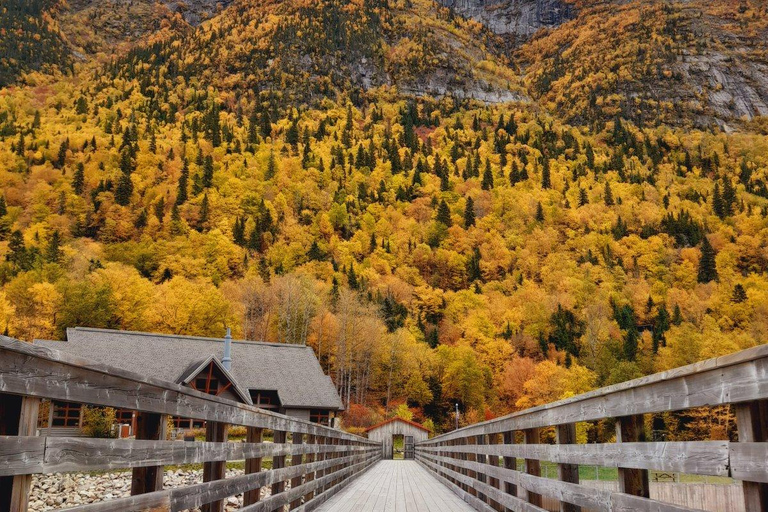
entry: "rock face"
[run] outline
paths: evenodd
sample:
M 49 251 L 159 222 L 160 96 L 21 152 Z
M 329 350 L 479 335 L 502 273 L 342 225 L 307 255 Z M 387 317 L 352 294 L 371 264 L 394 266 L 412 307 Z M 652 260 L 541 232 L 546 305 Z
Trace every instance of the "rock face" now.
M 197 25 L 202 21 L 216 14 L 231 4 L 233 0 L 167 0 L 163 2 L 167 7 L 173 11 L 180 12 L 183 16 L 185 20 L 193 26 Z
M 457 13 L 468 18 L 474 19 L 482 23 L 496 34 L 510 36 L 515 42 L 522 42 L 528 39 L 541 28 L 549 28 L 558 26 L 574 16 L 575 10 L 571 5 L 561 0 L 437 0 L 443 5 L 452 9 Z

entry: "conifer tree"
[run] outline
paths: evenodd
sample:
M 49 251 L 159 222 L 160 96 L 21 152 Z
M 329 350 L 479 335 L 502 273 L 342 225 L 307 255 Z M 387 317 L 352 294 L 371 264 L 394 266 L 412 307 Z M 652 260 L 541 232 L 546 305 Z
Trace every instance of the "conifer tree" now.
M 535 216 L 535 220 L 539 222 L 543 222 L 545 219 L 542 202 L 538 202 L 537 204 L 537 208 Z
M 485 168 L 482 181 L 481 186 L 483 190 L 489 190 L 493 188 L 494 184 L 494 180 L 490 162 L 487 158 L 486 161 Z
M 614 200 L 610 184 L 607 180 L 605 186 L 604 197 L 604 201 L 606 206 L 610 206 L 614 205 Z
M 82 162 L 78 163 L 73 176 L 72 186 L 75 194 L 80 195 L 82 194 L 84 187 L 84 166 Z
M 475 225 L 475 221 L 474 202 L 472 198 L 468 197 L 466 201 L 464 216 L 464 225 L 467 230 L 470 227 Z
M 543 157 L 542 176 L 542 180 L 541 184 L 543 189 L 549 189 L 551 186 L 551 181 L 549 159 L 545 156 Z
M 436 220 L 441 223 L 448 227 L 452 226 L 451 214 L 450 210 L 444 198 L 440 203 L 438 207 L 437 213 Z
M 716 266 L 716 253 L 706 236 L 704 236 L 701 249 L 701 258 L 699 263 L 698 276 L 698 283 L 708 283 L 712 281 L 717 280 L 718 276 Z

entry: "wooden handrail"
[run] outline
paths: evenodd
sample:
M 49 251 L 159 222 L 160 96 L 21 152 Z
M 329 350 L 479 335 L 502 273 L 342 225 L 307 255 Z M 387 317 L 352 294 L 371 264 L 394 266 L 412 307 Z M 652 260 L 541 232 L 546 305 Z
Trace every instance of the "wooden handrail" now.
M 167 382 L 75 357 L 65 353 L 0 337 L 0 461 L 0 511 L 26 512 L 31 475 L 62 472 L 133 469 L 132 496 L 68 509 L 87 511 L 176 511 L 199 507 L 208 512 L 222 511 L 224 499 L 239 494 L 246 494 L 245 511 L 275 511 L 287 506 L 292 510 L 313 510 L 381 457 L 380 443 L 321 425 L 263 410 Z M 37 407 L 41 398 L 138 411 L 140 420 L 135 439 L 98 439 L 36 437 Z M 206 421 L 206 442 L 165 441 L 165 426 L 170 415 Z M 162 489 L 163 465 L 204 463 L 204 483 L 175 489 Z M 246 460 L 246 474 L 224 479 L 225 461 Z M 247 426 L 247 443 L 227 442 L 228 425 Z M 264 429 L 274 432 L 274 443 L 261 442 Z M 275 465 L 270 471 L 261 466 L 264 457 L 274 457 Z M 272 486 L 272 495 L 262 500 L 258 489 Z
M 416 459 L 478 510 L 542 511 L 542 495 L 560 501 L 560 511 L 574 511 L 580 507 L 601 511 L 632 510 L 664 512 L 695 510 L 650 499 L 649 470 L 730 477 L 742 481 L 747 512 L 768 512 L 768 346 L 764 345 L 730 355 L 713 359 L 601 389 L 453 431 L 416 444 Z M 733 404 L 736 410 L 739 441 L 645 442 L 643 415 Z M 619 469 L 619 492 L 590 488 L 578 483 L 578 465 L 614 467 Z M 607 419 L 616 422 L 616 443 L 575 444 L 575 424 Z M 560 480 L 544 479 L 539 475 L 540 461 L 558 463 Z M 540 430 L 555 427 L 558 445 L 541 443 Z M 517 459 L 525 460 L 524 471 L 517 470 Z M 525 444 L 515 444 L 516 436 L 525 439 Z

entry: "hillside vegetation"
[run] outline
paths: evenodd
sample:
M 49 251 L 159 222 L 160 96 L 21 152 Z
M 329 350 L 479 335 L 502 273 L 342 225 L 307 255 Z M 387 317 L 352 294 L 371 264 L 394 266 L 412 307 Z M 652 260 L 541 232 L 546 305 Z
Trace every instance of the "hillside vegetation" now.
M 627 64 L 614 70 L 616 81 L 598 80 L 603 64 L 582 59 L 585 77 L 564 72 L 587 47 L 570 24 L 538 36 L 527 50 L 526 80 L 537 85 L 546 107 L 552 90 L 574 95 L 548 109 L 529 102 L 483 103 L 465 94 L 429 95 L 430 83 L 476 84 L 479 90 L 521 94 L 504 56 L 483 46 L 495 37 L 478 25 L 420 0 L 408 3 L 324 2 L 238 3 L 196 29 L 170 30 L 102 65 L 95 61 L 77 67 L 73 76 L 0 91 L 0 331 L 21 339 L 60 338 L 74 325 L 218 336 L 230 325 L 240 338 L 312 345 L 347 405 L 346 426 L 359 427 L 396 412 L 449 429 L 454 402 L 467 423 L 764 343 L 768 334 L 768 140 L 757 117 L 736 133 L 701 128 L 685 105 L 656 110 L 669 124 L 648 121 L 650 101 L 605 103 L 597 91 L 594 104 L 580 104 L 578 89 L 600 83 L 639 85 L 651 75 L 622 49 L 607 57 Z M 632 39 L 637 22 L 665 34 L 667 7 L 623 4 L 627 44 L 642 44 L 649 64 L 665 57 L 653 37 Z M 682 440 L 695 434 L 723 438 L 732 424 L 725 409 L 713 419 L 691 415 L 658 417 L 654 427 Z M 573 57 L 564 51 L 556 68 L 546 66 L 552 41 L 573 39 Z

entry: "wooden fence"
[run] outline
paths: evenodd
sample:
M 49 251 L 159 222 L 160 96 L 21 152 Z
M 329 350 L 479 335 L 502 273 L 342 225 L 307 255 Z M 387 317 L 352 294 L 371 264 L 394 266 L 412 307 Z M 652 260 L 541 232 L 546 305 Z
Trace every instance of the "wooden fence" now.
M 201 507 L 204 512 L 221 512 L 228 497 L 244 494 L 244 511 L 313 510 L 381 457 L 381 444 L 351 434 L 244 405 L 173 384 L 72 357 L 67 354 L 0 337 L 0 504 L 0 511 L 25 512 L 33 474 L 132 469 L 131 496 L 69 509 L 86 512 L 178 511 Z M 103 439 L 36 437 L 39 402 L 42 398 L 139 411 L 136 439 Z M 206 442 L 165 441 L 169 415 L 206 421 Z M 203 463 L 203 483 L 175 489 L 163 489 L 164 465 Z M 225 478 L 226 461 L 245 460 L 245 475 Z M 227 442 L 228 425 L 246 426 L 246 442 Z M 262 468 L 262 460 L 272 457 L 272 469 Z M 262 442 L 263 434 L 272 432 L 273 443 Z M 271 486 L 271 496 L 262 498 L 260 490 Z
M 454 431 L 417 444 L 416 455 L 418 461 L 479 511 L 544 511 L 543 497 L 558 499 L 561 512 L 572 512 L 580 510 L 677 512 L 697 510 L 690 505 L 681 506 L 650 499 L 649 470 L 730 477 L 742 482 L 746 512 L 768 512 L 768 345 L 749 350 L 621 384 Z M 643 414 L 733 404 L 735 408 L 739 441 L 646 442 Z M 616 443 L 576 444 L 576 423 L 604 420 L 615 420 Z M 618 492 L 579 484 L 579 464 L 618 468 Z M 541 460 L 558 464 L 558 479 L 541 478 Z M 541 430 L 553 427 L 557 445 L 541 443 Z M 517 471 L 517 458 L 524 460 L 523 471 Z

